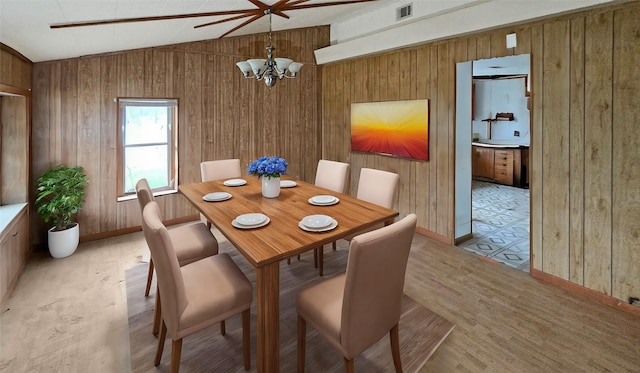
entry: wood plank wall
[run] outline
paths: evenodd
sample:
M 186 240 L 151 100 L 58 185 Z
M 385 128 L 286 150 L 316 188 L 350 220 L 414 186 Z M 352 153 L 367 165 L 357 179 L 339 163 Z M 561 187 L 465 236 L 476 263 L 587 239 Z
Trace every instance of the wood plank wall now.
M 351 163 L 351 194 L 355 193 L 361 167 L 371 167 L 397 172 L 401 177 L 396 207 L 403 216 L 414 211 L 418 216 L 418 226 L 450 240 L 454 237 L 454 181 L 455 66 L 457 62 L 519 54 L 532 54 L 532 83 L 531 226 L 532 263 L 534 269 L 625 301 L 631 296 L 640 296 L 640 252 L 637 248 L 640 235 L 640 133 L 637 129 L 640 118 L 640 106 L 637 98 L 640 91 L 640 68 L 637 62 L 640 52 L 640 2 L 631 2 L 417 46 L 389 53 L 329 64 L 323 70 L 323 154 L 325 158 Z M 388 100 L 430 99 L 430 162 L 421 162 L 360 153 L 350 153 L 350 103 Z M 517 47 L 512 51 L 506 49 L 505 36 L 513 32 L 517 33 Z
M 264 57 L 267 38 L 265 34 L 228 38 L 35 64 L 33 74 L 33 139 L 32 176 L 35 181 L 46 169 L 57 164 L 82 165 L 90 178 L 85 204 L 78 217 L 82 238 L 140 226 L 140 213 L 137 200 L 116 202 L 116 97 L 142 97 L 175 98 L 179 99 L 179 179 L 181 183 L 200 182 L 200 161 L 227 158 L 239 158 L 244 166 L 261 155 L 279 155 L 289 162 L 288 175 L 308 181 L 313 180 L 317 163 L 321 155 L 321 68 L 315 65 L 313 50 L 329 45 L 329 28 L 325 26 L 274 33 L 275 56 L 288 57 L 305 64 L 297 78 L 279 81 L 271 90 L 262 82 L 244 78 L 234 63 L 251 57 Z M 165 219 L 176 219 L 197 213 L 180 194 L 157 197 Z M 32 231 L 34 245 L 44 241 L 45 224 L 36 219 Z

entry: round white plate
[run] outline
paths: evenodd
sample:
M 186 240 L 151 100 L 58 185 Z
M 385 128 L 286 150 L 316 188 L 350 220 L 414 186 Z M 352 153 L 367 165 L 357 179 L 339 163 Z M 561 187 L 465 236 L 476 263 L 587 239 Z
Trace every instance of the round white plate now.
M 248 213 L 250 214 L 245 214 L 237 216 L 234 220 L 240 225 L 247 227 L 251 227 L 259 225 L 265 222 L 268 218 L 267 216 L 261 213 Z
M 280 187 L 283 188 L 289 188 L 294 187 L 298 184 L 294 181 L 292 180 L 281 180 L 280 183 Z
M 241 186 L 246 184 L 247 182 L 246 180 L 242 179 L 230 179 L 225 181 L 222 183 L 226 186 Z
M 249 226 L 244 225 L 240 224 L 235 220 L 237 219 L 232 220 L 232 226 L 239 229 L 250 229 L 259 228 L 269 224 L 270 220 L 267 216 L 266 219 L 261 223 L 257 225 Z
M 334 229 L 338 226 L 338 222 L 334 219 L 332 219 L 332 221 L 330 225 L 326 227 L 322 228 L 310 228 L 305 226 L 301 220 L 299 223 L 299 227 L 303 230 L 311 232 L 324 232 L 329 231 Z
M 222 201 L 230 199 L 233 196 L 229 193 L 225 192 L 214 192 L 205 195 L 202 197 L 204 201 L 213 202 Z
M 332 224 L 333 220 L 330 216 L 324 215 L 310 215 L 306 216 L 302 219 L 302 223 L 306 228 L 318 229 L 327 227 Z
M 308 202 L 313 205 L 324 206 L 332 205 L 337 203 L 339 202 L 339 198 L 333 196 L 327 195 L 317 195 L 319 196 L 315 196 L 308 199 Z

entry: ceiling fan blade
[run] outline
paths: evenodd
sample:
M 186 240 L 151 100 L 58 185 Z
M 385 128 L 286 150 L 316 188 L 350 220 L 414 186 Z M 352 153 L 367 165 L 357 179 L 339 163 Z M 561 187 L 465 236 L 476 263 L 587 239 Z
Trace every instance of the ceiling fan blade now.
M 377 0 L 362 0 L 340 1 L 329 2 L 323 3 L 311 4 L 307 4 L 297 5 L 307 1 L 301 0 L 303 1 L 297 1 L 293 3 L 287 4 L 285 5 L 287 6 L 280 9 L 284 11 L 288 10 L 307 9 L 322 7 L 339 5 L 343 5 L 368 2 L 375 1 Z
M 257 9 L 245 9 L 241 10 L 236 10 L 212 12 L 183 14 L 175 15 L 159 16 L 143 17 L 129 18 L 105 20 L 88 21 L 65 23 L 49 25 L 51 29 L 65 28 L 100 25 L 114 24 L 139 22 L 165 20 L 170 20 L 188 18 L 192 18 L 212 16 L 219 16 L 241 14 L 255 12 Z
M 255 15 L 250 19 L 235 27 L 223 34 L 218 38 L 221 38 L 237 30 L 238 29 L 243 27 L 255 21 L 264 16 L 264 14 L 259 14 Z
M 258 0 L 247 0 L 263 11 L 270 9 L 270 6 Z
M 254 13 L 245 13 L 247 14 L 243 14 L 236 16 L 220 20 L 212 22 L 201 24 L 194 26 L 194 28 L 199 28 L 212 25 L 219 24 L 231 21 L 248 17 L 253 16 L 256 14 Z

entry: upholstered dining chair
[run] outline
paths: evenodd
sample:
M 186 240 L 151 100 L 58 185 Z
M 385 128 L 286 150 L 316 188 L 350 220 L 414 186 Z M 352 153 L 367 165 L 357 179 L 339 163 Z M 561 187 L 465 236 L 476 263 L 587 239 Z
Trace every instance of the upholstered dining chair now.
M 348 183 L 350 165 L 346 163 L 322 159 L 318 162 L 314 184 L 338 193 L 344 193 Z M 323 248 L 314 249 L 314 266 L 318 268 L 318 252 L 323 250 Z M 333 241 L 333 249 L 336 250 L 336 243 Z M 319 270 L 320 275 L 322 275 L 322 266 Z M 297 259 L 301 259 L 299 255 Z M 290 263 L 290 259 L 288 259 L 288 263 Z
M 200 163 L 201 177 L 202 181 L 208 181 L 241 177 L 242 173 L 240 161 L 239 159 L 224 159 L 220 160 L 204 161 Z
M 200 222 L 196 222 L 181 225 L 167 230 L 173 241 L 178 243 L 174 247 L 179 264 L 182 266 L 210 256 L 218 254 L 218 242 L 206 225 Z M 152 191 L 146 179 L 142 178 L 136 184 L 136 193 L 142 215 L 145 206 L 154 200 Z M 159 294 L 156 293 L 156 303 L 153 326 L 153 334 L 157 335 L 160 327 L 160 309 Z M 145 296 L 149 295 L 151 285 L 154 271 L 154 262 L 152 257 L 149 262 L 149 267 L 145 292 Z M 224 323 L 221 323 L 221 333 L 224 334 Z
M 200 163 L 201 177 L 201 182 L 224 179 L 240 178 L 242 175 L 241 165 L 239 159 L 222 159 L 218 160 L 204 161 Z M 200 214 L 201 220 L 206 223 L 208 228 L 211 229 L 211 222 L 208 221 L 204 215 Z
M 158 204 L 153 200 L 145 206 L 143 212 L 143 230 L 156 266 L 157 277 L 162 308 L 162 323 L 154 365 L 158 366 L 161 361 L 167 330 L 172 340 L 171 372 L 178 372 L 180 363 L 183 338 L 237 314 L 242 313 L 243 345 L 244 368 L 250 370 L 250 308 L 253 297 L 253 289 L 249 280 L 226 253 L 208 257 L 183 266 L 178 261 L 175 249 L 176 244 L 161 220 Z
M 394 224 L 356 236 L 351 240 L 346 272 L 313 285 L 299 292 L 296 297 L 296 307 L 298 315 L 298 372 L 305 372 L 306 324 L 310 325 L 333 345 L 344 357 L 345 372 L 354 372 L 354 358 L 363 352 L 389 333 L 394 364 L 396 372 L 402 372 L 399 344 L 399 322 L 407 262 L 416 226 L 416 214 L 411 214 Z
M 368 168 L 362 168 L 360 174 L 356 198 L 372 203 L 388 208 L 393 208 L 394 199 L 398 185 L 399 179 L 399 175 L 395 173 L 386 171 Z M 343 238 L 348 241 L 357 235 L 362 233 L 380 228 L 385 225 L 381 223 L 364 230 Z M 323 249 L 318 252 L 319 272 L 323 276 Z M 333 245 L 335 248 L 335 241 Z

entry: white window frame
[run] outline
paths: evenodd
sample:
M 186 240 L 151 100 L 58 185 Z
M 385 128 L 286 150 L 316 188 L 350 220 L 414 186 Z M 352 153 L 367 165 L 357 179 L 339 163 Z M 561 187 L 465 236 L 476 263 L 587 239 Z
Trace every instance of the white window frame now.
M 125 184 L 127 168 L 126 161 L 126 148 L 131 148 L 163 145 L 168 147 L 167 152 L 168 171 L 167 176 L 167 184 L 160 187 L 151 187 L 154 194 L 162 194 L 177 193 L 178 184 L 178 100 L 165 98 L 117 98 L 118 114 L 118 124 L 117 161 L 118 165 L 117 186 L 117 192 L 118 200 L 127 200 L 135 197 L 135 189 L 128 188 Z M 126 108 L 135 106 L 150 107 L 163 107 L 167 108 L 167 112 L 169 125 L 167 129 L 166 142 L 151 143 L 145 144 L 132 144 L 126 145 Z

